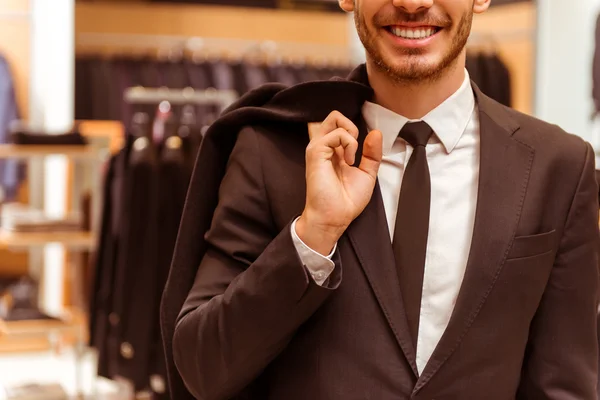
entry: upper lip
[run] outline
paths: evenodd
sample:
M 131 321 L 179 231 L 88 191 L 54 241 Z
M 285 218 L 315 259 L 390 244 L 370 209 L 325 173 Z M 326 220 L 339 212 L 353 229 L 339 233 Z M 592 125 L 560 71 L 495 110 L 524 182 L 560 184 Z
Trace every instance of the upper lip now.
M 404 23 L 394 24 L 387 26 L 391 28 L 397 27 L 395 28 L 421 28 L 425 29 L 430 28 L 439 28 L 438 26 L 420 23 L 415 23 L 408 22 Z

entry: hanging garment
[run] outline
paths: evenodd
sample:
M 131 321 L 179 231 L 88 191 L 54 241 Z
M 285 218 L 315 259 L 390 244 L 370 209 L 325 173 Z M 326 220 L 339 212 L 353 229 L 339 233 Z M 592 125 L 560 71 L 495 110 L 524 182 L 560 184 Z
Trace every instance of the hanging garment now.
M 204 90 L 214 86 L 213 80 L 213 76 L 206 63 L 202 62 L 189 61 L 185 61 L 183 64 L 184 70 L 187 75 L 187 79 L 191 87 L 198 90 Z
M 95 274 L 92 295 L 90 303 L 89 319 L 90 345 L 97 350 L 99 359 L 98 364 L 98 375 L 110 378 L 108 341 L 109 323 L 114 325 L 118 323 L 116 314 L 111 314 L 113 301 L 112 297 L 114 293 L 113 286 L 116 266 L 119 234 L 120 208 L 122 197 L 127 154 L 129 145 L 126 146 L 109 160 L 104 179 L 103 203 L 98 249 L 95 258 Z
M 178 129 L 178 135 L 183 141 L 184 152 L 186 156 L 187 168 L 190 172 L 192 170 L 203 139 L 202 134 L 201 125 L 198 125 L 198 120 L 195 107 L 191 105 L 187 105 L 183 107 L 181 114 L 180 125 Z
M 126 135 L 126 144 L 120 152 L 111 158 L 105 175 L 103 205 L 98 251 L 95 262 L 96 268 L 93 295 L 90 306 L 90 344 L 99 352 L 98 375 L 113 379 L 118 376 L 133 382 L 137 391 L 152 390 L 156 399 L 169 399 L 166 390 L 166 366 L 159 322 L 159 306 L 163 288 L 166 282 L 192 168 L 191 139 L 197 132 L 187 112 L 187 118 L 181 121 L 191 124 L 185 127 L 193 130 L 183 139 L 178 136 L 179 129 L 173 115 L 164 124 L 166 140 L 156 146 L 148 138 L 147 118 L 135 115 L 135 130 Z
M 205 62 L 204 65 L 211 77 L 212 87 L 218 90 L 231 90 L 236 91 L 238 94 L 246 92 L 246 85 L 239 64 L 231 63 L 221 60 Z M 209 124 L 219 116 L 221 110 L 215 106 L 210 106 L 211 113 L 202 121 L 205 124 Z
M 472 51 L 468 51 L 466 59 L 466 68 L 472 81 L 474 81 L 480 88 L 483 91 L 485 88 L 481 71 L 481 68 L 479 64 L 479 55 L 481 54 Z
M 111 60 L 101 58 L 97 58 L 94 62 L 90 64 L 91 70 L 90 72 L 92 96 L 92 112 L 95 118 L 101 120 L 109 120 L 111 117 L 111 100 L 114 96 L 111 91 L 115 89 L 113 81 L 112 64 Z
M 203 62 L 186 61 L 183 65 L 187 74 L 188 80 L 191 87 L 196 90 L 205 90 L 214 87 L 213 76 L 208 66 Z M 209 123 L 217 118 L 218 111 L 215 107 L 208 105 L 198 105 L 193 106 L 195 115 L 197 117 L 198 123 L 202 124 Z
M 245 72 L 246 65 L 242 62 L 237 61 L 233 61 L 228 63 L 233 76 L 233 85 L 234 83 L 233 89 L 240 93 L 245 93 L 251 89 L 247 80 L 246 71 Z
M 267 69 L 261 64 L 250 62 L 246 62 L 240 64 L 241 69 L 244 76 L 246 90 L 251 90 L 256 88 L 270 81 Z
M 123 202 L 115 277 L 114 277 L 112 313 L 118 323 L 109 327 L 109 372 L 111 376 L 121 376 L 134 383 L 136 390 L 143 390 L 147 388 L 150 365 L 150 353 L 152 345 L 152 310 L 148 305 L 153 304 L 157 291 L 158 217 L 158 186 L 156 176 L 158 168 L 155 148 L 147 137 L 136 137 L 132 144 L 129 157 L 123 194 Z
M 512 95 L 510 71 L 498 54 L 470 53 L 467 57 L 466 69 L 469 73 L 471 80 L 477 84 L 481 91 L 490 97 L 504 105 L 508 106 L 512 106 Z
M 93 97 L 90 95 L 93 93 L 92 86 L 91 66 L 95 60 L 93 57 L 82 56 L 78 56 L 75 61 L 75 120 L 89 120 L 95 118 L 93 111 Z
M 160 164 L 157 179 L 159 183 L 159 207 L 158 218 L 160 222 L 157 277 L 157 291 L 152 305 L 153 327 L 153 341 L 150 358 L 151 365 L 150 376 L 150 387 L 157 397 L 166 398 L 166 363 L 159 322 L 159 314 L 160 298 L 167 279 L 186 195 L 191 172 L 188 153 L 186 154 L 182 139 L 176 135 L 172 135 L 165 140 L 160 157 Z
M 172 89 L 181 89 L 190 86 L 190 82 L 186 67 L 183 61 L 179 60 L 167 60 L 157 62 L 157 67 L 160 77 L 160 85 Z
M 308 64 L 304 65 L 300 65 L 296 67 L 296 72 L 298 76 L 298 80 L 301 82 L 309 82 L 322 80 L 318 69 Z
M 271 81 L 281 83 L 287 86 L 292 86 L 300 82 L 298 82 L 294 73 L 288 64 L 280 63 L 276 63 L 268 66 L 269 70 L 269 74 L 271 77 Z
M 498 94 L 495 100 L 506 106 L 510 107 L 513 105 L 512 98 L 512 83 L 510 71 L 508 67 L 502 60 L 498 54 L 492 60 L 494 67 L 495 75 L 499 78 L 494 82 L 497 86 L 497 92 Z
M 218 90 L 238 90 L 239 94 L 240 85 L 243 85 L 243 77 L 239 72 L 234 70 L 234 65 L 222 60 L 218 60 L 216 61 L 207 61 L 204 65 L 211 77 L 212 87 Z
M 511 89 L 510 72 L 506 66 L 497 54 L 479 54 L 478 61 L 482 75 L 481 79 L 485 89 L 481 90 L 495 100 L 506 106 L 511 106 Z
M 19 119 L 19 114 L 17 106 L 14 84 L 11 71 L 8 63 L 6 59 L 0 55 L 0 143 L 8 143 L 9 141 L 11 124 Z M 16 196 L 19 185 L 23 178 L 25 172 L 22 163 L 16 160 L 0 160 L 0 186 L 2 186 L 4 196 L 2 200 L 12 200 Z
M 111 60 L 112 68 L 111 66 L 112 76 L 110 84 L 114 88 L 111 92 L 110 105 L 110 120 L 122 121 L 127 128 L 129 128 L 134 111 L 131 105 L 124 101 L 123 94 L 127 88 L 139 85 L 139 76 L 136 71 L 134 61 L 121 57 L 117 57 Z M 97 119 L 94 115 L 93 119 Z

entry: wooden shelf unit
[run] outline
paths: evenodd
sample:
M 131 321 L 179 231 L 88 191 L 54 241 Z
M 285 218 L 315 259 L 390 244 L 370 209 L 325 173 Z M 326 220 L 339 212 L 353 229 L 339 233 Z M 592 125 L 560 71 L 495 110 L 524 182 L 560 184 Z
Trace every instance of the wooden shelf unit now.
M 0 319 L 0 353 L 11 353 L 46 350 L 51 347 L 60 346 L 61 343 L 74 343 L 84 341 L 85 316 L 77 310 L 68 310 L 65 314 L 58 319 L 46 320 L 8 321 Z
M 96 236 L 90 232 L 13 232 L 4 230 L 0 230 L 0 245 L 10 249 L 26 249 L 32 247 L 37 247 L 52 243 L 59 243 L 68 248 L 93 249 L 96 244 Z
M 0 319 L 0 337 L 11 336 L 47 336 L 50 332 L 57 331 L 62 331 L 76 329 L 80 328 L 79 321 L 71 315 L 68 315 L 60 319 L 27 320 L 23 321 L 7 321 Z
M 98 156 L 98 150 L 92 146 L 86 145 L 25 145 L 3 144 L 0 147 L 0 158 L 4 159 L 11 158 L 20 158 L 24 159 L 29 158 L 44 157 L 54 155 L 59 155 L 66 156 L 70 158 L 93 158 Z
M 57 320 L 0 321 L 0 353 L 13 353 L 39 351 L 58 349 L 63 346 L 74 347 L 77 352 L 85 346 L 87 333 L 85 305 L 82 301 L 82 290 L 84 283 L 80 269 L 85 263 L 84 253 L 91 251 L 96 247 L 102 189 L 101 181 L 102 165 L 109 153 L 109 139 L 101 136 L 88 138 L 89 145 L 30 145 L 0 144 L 0 159 L 19 159 L 25 161 L 28 169 L 29 194 L 35 192 L 35 196 L 29 196 L 29 205 L 38 209 L 44 209 L 44 195 L 39 189 L 41 185 L 46 185 L 43 161 L 50 156 L 62 156 L 67 158 L 68 162 L 69 177 L 67 209 L 81 207 L 81 195 L 88 191 L 92 197 L 91 229 L 87 231 L 53 230 L 36 232 L 20 232 L 0 228 L 0 248 L 8 249 L 14 252 L 29 254 L 29 272 L 34 271 L 37 278 L 43 281 L 45 273 L 41 250 L 48 244 L 59 244 L 69 252 L 64 259 L 64 273 L 69 277 L 65 279 L 65 297 L 76 298 L 75 302 L 70 301 Z M 44 306 L 40 303 L 40 309 L 45 310 Z

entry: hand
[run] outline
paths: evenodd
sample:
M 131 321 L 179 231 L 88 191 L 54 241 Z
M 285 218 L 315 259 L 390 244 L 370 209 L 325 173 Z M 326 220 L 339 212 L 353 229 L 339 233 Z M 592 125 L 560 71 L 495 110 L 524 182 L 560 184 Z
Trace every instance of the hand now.
M 382 134 L 378 131 L 371 131 L 365 139 L 361 162 L 357 168 L 353 166 L 358 145 L 358 128 L 347 118 L 335 110 L 320 124 L 309 124 L 310 142 L 306 151 L 306 171 L 307 195 L 305 208 L 296 225 L 296 232 L 302 241 L 314 250 L 324 255 L 329 254 L 341 236 L 354 219 L 360 215 L 370 201 L 375 185 L 382 157 Z

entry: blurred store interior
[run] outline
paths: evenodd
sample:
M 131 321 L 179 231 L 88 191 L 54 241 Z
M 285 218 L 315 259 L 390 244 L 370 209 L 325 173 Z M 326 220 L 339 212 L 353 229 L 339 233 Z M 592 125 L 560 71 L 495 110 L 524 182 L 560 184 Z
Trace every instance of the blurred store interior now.
M 0 399 L 51 398 L 85 393 L 93 398 L 167 398 L 157 310 L 169 264 L 191 168 L 204 131 L 227 105 L 248 91 L 266 82 L 297 83 L 346 75 L 365 57 L 350 16 L 340 11 L 335 0 L 221 0 L 209 1 L 59 0 L 0 0 L 0 219 Z M 593 68 L 596 42 L 595 29 L 600 0 L 493 1 L 489 12 L 476 17 L 468 49 L 468 71 L 484 93 L 515 109 L 553 122 L 591 142 L 600 153 L 600 125 L 596 118 L 596 103 L 600 108 L 600 95 L 593 90 L 596 77 L 600 86 L 600 67 Z M 159 146 L 162 150 L 153 168 L 135 168 L 135 161 L 124 162 L 123 151 L 140 151 L 149 146 Z M 151 239 L 158 250 L 149 263 L 140 260 Z M 159 238 L 146 234 L 160 226 Z M 101 226 L 110 226 L 109 232 L 101 232 Z

